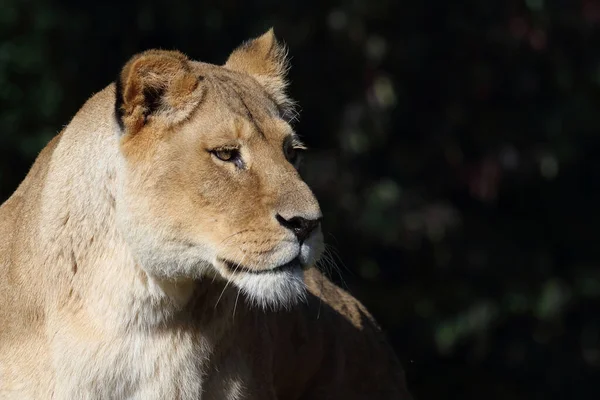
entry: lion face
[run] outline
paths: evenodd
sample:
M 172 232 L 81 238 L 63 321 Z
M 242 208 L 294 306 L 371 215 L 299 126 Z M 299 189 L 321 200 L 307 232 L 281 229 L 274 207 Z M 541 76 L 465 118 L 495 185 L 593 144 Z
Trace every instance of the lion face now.
M 298 153 L 304 148 L 285 119 L 290 103 L 284 92 L 285 59 L 273 35 L 271 31 L 234 51 L 224 67 L 190 61 L 179 52 L 149 51 L 136 56 L 126 64 L 117 83 L 116 117 L 120 127 L 121 163 L 117 179 L 118 193 L 116 197 L 117 223 L 138 262 L 148 273 L 161 279 L 182 280 L 220 277 L 234 283 L 252 300 L 261 305 L 287 306 L 298 300 L 304 293 L 303 270 L 315 262 L 322 252 L 321 214 L 316 198 L 297 173 Z

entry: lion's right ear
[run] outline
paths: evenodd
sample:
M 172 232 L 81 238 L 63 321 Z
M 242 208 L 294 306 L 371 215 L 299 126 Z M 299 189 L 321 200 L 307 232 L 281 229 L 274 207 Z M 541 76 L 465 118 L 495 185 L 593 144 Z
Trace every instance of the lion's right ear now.
M 134 134 L 150 123 L 159 123 L 169 127 L 182 122 L 194 109 L 202 99 L 203 91 L 200 84 L 202 78 L 194 74 L 186 56 L 177 51 L 149 50 L 135 56 L 126 63 L 116 82 L 116 92 L 115 115 L 123 133 Z

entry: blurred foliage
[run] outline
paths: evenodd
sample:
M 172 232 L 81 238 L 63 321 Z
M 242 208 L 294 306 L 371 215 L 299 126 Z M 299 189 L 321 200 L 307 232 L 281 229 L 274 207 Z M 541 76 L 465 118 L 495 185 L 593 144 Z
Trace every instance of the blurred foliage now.
M 471 0 L 431 2 L 381 0 L 275 1 L 271 0 L 203 2 L 1 0 L 0 13 L 0 195 L 4 199 L 15 189 L 42 146 L 67 123 L 88 96 L 113 80 L 123 62 L 135 52 L 151 47 L 176 48 L 200 60 L 221 63 L 235 46 L 271 26 L 290 47 L 292 94 L 303 108 L 297 130 L 312 149 L 303 172 L 322 203 L 330 259 L 335 259 L 340 273 L 331 276 L 365 302 L 384 327 L 403 362 L 415 398 L 506 399 L 597 399 L 600 391 L 596 381 L 600 367 L 600 247 L 596 242 L 600 227 L 600 117 L 600 2 L 589 0 Z

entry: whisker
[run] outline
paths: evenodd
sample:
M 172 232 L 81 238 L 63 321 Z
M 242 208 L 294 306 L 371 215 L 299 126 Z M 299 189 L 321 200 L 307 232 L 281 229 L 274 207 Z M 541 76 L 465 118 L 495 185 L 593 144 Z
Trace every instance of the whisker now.
M 237 305 L 241 290 L 238 287 L 237 289 L 237 293 L 232 314 L 232 320 L 235 316 L 235 312 L 236 312 Z M 234 272 L 233 274 L 237 273 L 237 271 L 244 261 L 246 257 L 246 253 L 244 253 L 244 255 L 239 263 L 238 262 L 235 268 L 234 267 Z
M 343 287 L 348 290 L 348 286 L 344 278 L 341 270 L 337 264 L 335 258 L 341 261 L 340 257 L 336 255 L 335 251 L 331 246 L 326 244 L 325 246 L 325 250 L 323 254 L 323 260 L 329 268 L 328 272 L 331 278 L 334 270 L 338 275 Z M 346 266 L 345 269 L 351 272 Z
M 326 245 L 326 246 L 330 251 L 333 257 L 334 256 L 335 256 L 342 266 L 350 275 L 354 275 L 354 273 L 351 269 L 347 267 L 342 258 L 339 254 L 338 250 L 333 246 L 331 245 Z
M 228 286 L 231 281 L 232 277 L 231 276 L 227 278 L 227 281 L 220 295 L 215 304 L 214 309 L 216 309 L 222 297 Z
M 323 297 L 322 298 L 324 283 L 324 278 L 322 275 L 321 277 L 320 291 L 319 298 L 319 303 L 317 315 L 317 319 L 321 318 L 320 317 L 321 310 Z
M 238 301 L 241 291 L 242 290 L 238 289 L 238 293 L 237 293 L 236 297 L 232 314 L 232 319 L 236 318 L 235 317 L 236 310 Z
M 217 301 L 214 308 L 216 309 L 221 299 L 227 288 L 232 281 L 233 277 L 244 260 L 246 256 L 245 253 L 241 261 L 237 263 L 232 274 L 228 277 L 227 281 Z
M 245 230 L 241 230 L 230 235 L 225 238 L 218 244 L 219 246 L 225 242 L 226 241 L 237 235 L 247 232 L 254 231 L 254 229 L 243 229 Z

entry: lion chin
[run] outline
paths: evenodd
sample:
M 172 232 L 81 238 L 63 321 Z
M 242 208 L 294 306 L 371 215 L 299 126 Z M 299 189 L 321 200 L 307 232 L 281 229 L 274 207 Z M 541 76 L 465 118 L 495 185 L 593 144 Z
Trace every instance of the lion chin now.
M 299 301 L 306 301 L 306 285 L 304 282 L 303 270 L 299 267 L 291 267 L 282 270 L 256 273 L 247 273 L 238 278 L 235 278 L 235 283 L 247 297 L 251 304 L 259 306 L 263 308 L 270 308 L 276 310 L 282 308 L 289 309 L 296 305 Z

